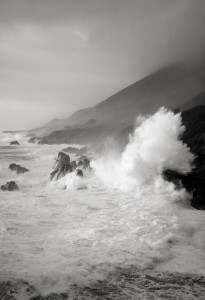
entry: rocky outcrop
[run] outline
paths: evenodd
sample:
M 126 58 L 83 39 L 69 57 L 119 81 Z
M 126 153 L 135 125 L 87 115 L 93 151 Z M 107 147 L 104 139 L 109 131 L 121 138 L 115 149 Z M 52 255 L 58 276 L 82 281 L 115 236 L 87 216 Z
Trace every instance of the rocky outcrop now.
M 83 171 L 81 169 L 77 169 L 76 171 L 76 175 L 80 177 L 83 177 Z
M 182 137 L 183 142 L 185 142 L 191 150 L 196 156 L 195 162 L 195 167 L 190 175 L 185 178 L 189 181 L 186 185 L 188 189 L 188 185 L 191 186 L 191 190 L 193 194 L 193 197 L 191 202 L 192 206 L 198 209 L 205 209 L 205 106 L 197 106 L 189 110 L 182 113 L 182 118 L 183 122 L 186 127 L 186 131 Z
M 81 156 L 78 163 L 78 167 L 80 167 L 84 169 L 91 169 L 90 164 L 90 160 L 85 156 Z
M 63 152 L 59 152 L 58 155 L 58 159 L 57 157 L 56 162 L 54 166 L 54 170 L 50 175 L 50 180 L 57 180 L 63 177 L 68 173 L 72 172 L 73 169 L 71 164 L 69 155 Z
M 8 182 L 4 185 L 1 186 L 1 190 L 6 191 L 12 191 L 19 190 L 18 185 L 13 181 L 9 181 L 11 182 Z
M 16 171 L 18 175 L 19 174 L 28 172 L 30 171 L 26 168 L 14 163 L 13 163 L 9 165 L 9 169 L 12 171 Z
M 31 137 L 28 141 L 28 143 L 34 143 L 32 144 L 37 143 L 38 143 L 40 139 L 41 138 L 35 137 Z
M 64 149 L 61 151 L 71 153 L 77 155 L 77 156 L 81 156 L 87 153 L 87 147 L 78 148 L 72 147 L 68 147 Z
M 20 145 L 18 141 L 12 141 L 11 140 L 10 145 Z
M 90 164 L 90 160 L 85 156 L 83 156 L 79 159 L 78 163 L 75 161 L 70 161 L 70 159 L 69 155 L 63 152 L 59 152 L 58 155 L 58 157 L 54 166 L 54 170 L 50 175 L 50 180 L 57 180 L 63 177 L 67 174 L 75 171 L 75 174 L 80 177 L 83 177 L 84 175 L 83 169 L 84 170 L 91 170 Z
M 77 161 L 72 161 L 71 164 L 73 172 L 75 169 L 76 171 L 77 166 L 78 166 L 76 162 Z
M 192 195 L 191 205 L 197 209 L 205 210 L 205 106 L 197 106 L 189 111 L 182 112 L 182 119 L 183 123 L 186 127 L 186 131 L 181 138 L 184 143 L 188 145 L 192 153 L 194 153 L 196 157 L 194 163 L 194 168 L 192 172 L 186 175 L 181 174 L 177 172 L 170 170 L 166 170 L 164 173 L 164 178 L 169 181 L 173 182 L 177 187 L 181 186 L 181 185 L 185 187 L 187 191 L 191 192 L 193 196 Z

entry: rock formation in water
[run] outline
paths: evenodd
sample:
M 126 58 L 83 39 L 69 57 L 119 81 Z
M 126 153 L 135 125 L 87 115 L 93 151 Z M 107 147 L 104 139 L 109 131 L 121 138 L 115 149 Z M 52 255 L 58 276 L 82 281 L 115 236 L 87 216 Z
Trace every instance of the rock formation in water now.
M 33 136 L 35 137 L 31 137 L 28 141 L 28 143 L 34 143 L 32 144 L 37 143 L 38 143 L 40 139 L 40 138 Z
M 197 209 L 201 209 L 205 210 L 205 106 L 197 106 L 192 109 L 184 112 L 182 112 L 182 119 L 183 123 L 186 127 L 186 130 L 181 138 L 184 143 L 188 145 L 192 153 L 194 153 L 196 157 L 194 163 L 194 167 L 192 172 L 186 175 L 180 174 L 177 172 L 170 170 L 165 170 L 164 175 L 165 179 L 174 183 L 178 186 L 181 185 L 185 187 L 193 196 L 191 201 L 191 205 Z
M 82 176 L 84 175 L 82 170 L 81 169 L 77 169 L 76 171 L 76 175 L 80 177 L 84 177 Z
M 56 179 L 57 180 L 63 177 L 68 173 L 72 172 L 73 169 L 71 164 L 69 155 L 63 152 L 59 152 L 58 155 L 58 157 L 54 166 L 54 170 L 50 175 L 50 180 Z
M 12 191 L 19 190 L 18 185 L 13 181 L 9 181 L 11 182 L 8 182 L 4 185 L 1 186 L 1 190 L 6 191 Z
M 9 169 L 12 171 L 16 171 L 17 173 L 17 174 L 29 172 L 30 171 L 26 168 L 14 163 L 13 163 L 9 165 Z
M 83 177 L 84 174 L 82 169 L 86 170 L 91 170 L 90 164 L 90 160 L 85 156 L 83 156 L 79 159 L 78 163 L 75 161 L 71 161 L 69 155 L 63 152 L 59 152 L 58 155 L 58 157 L 54 166 L 54 170 L 50 175 L 50 180 L 57 180 L 65 176 L 67 174 L 76 171 L 76 175 L 80 177 Z
M 83 169 L 91 169 L 90 164 L 90 160 L 85 156 L 81 156 L 78 163 L 78 167 L 81 167 Z
M 18 141 L 12 141 L 11 140 L 10 145 L 20 145 Z
M 78 166 L 76 162 L 77 161 L 72 161 L 71 164 L 73 172 L 75 169 L 76 171 L 77 166 Z

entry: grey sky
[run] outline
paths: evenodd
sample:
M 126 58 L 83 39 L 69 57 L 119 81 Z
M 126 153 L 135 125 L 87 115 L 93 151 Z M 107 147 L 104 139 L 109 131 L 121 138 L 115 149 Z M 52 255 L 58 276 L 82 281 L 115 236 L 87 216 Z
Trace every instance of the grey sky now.
M 93 105 L 146 75 L 162 65 L 171 61 L 203 56 L 205 49 L 205 0 L 0 0 L 0 130 L 11 129 L 27 129 L 41 125 L 56 117 L 62 118 L 68 116 L 77 109 Z

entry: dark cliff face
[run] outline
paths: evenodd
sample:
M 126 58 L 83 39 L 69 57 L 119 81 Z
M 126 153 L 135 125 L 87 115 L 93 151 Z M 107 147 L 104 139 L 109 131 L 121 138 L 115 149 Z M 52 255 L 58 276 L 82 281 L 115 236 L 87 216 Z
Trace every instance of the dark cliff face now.
M 200 137 L 204 132 L 205 134 L 205 105 L 201 105 L 193 108 L 189 110 L 182 112 L 182 119 L 184 126 L 185 124 L 186 130 L 182 136 L 182 140 L 190 147 L 191 151 L 197 155 L 199 150 L 199 141 Z M 204 94 L 204 98 L 205 100 L 205 96 Z
M 164 173 L 165 179 L 166 179 L 175 183 L 181 181 L 184 186 L 188 191 L 192 192 L 193 196 L 191 201 L 191 205 L 196 208 L 205 210 L 205 106 L 197 106 L 189 110 L 182 112 L 182 121 L 186 128 L 186 130 L 181 138 L 184 143 L 190 148 L 191 152 L 195 154 L 196 157 L 194 163 L 194 167 L 193 171 L 189 174 L 185 175 L 180 174 L 174 171 L 166 170 Z

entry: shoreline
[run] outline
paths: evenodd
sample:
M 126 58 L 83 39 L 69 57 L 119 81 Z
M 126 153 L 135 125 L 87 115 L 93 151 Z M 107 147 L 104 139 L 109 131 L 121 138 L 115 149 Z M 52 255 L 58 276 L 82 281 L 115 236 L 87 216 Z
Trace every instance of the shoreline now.
M 192 300 L 196 299 L 203 300 L 205 292 L 205 277 L 200 275 L 187 273 L 181 273 L 159 272 L 151 270 L 139 271 L 134 267 L 123 269 L 119 268 L 115 271 L 109 274 L 106 279 L 98 281 L 89 285 L 82 286 L 75 284 L 70 285 L 69 289 L 55 292 L 40 292 L 38 288 L 26 281 L 18 279 L 6 281 L 0 281 L 0 299 L 17 300 L 60 300 L 71 299 L 69 300 L 94 299 L 98 300 L 111 299 L 121 300 L 130 299 L 151 299 L 169 299 Z

